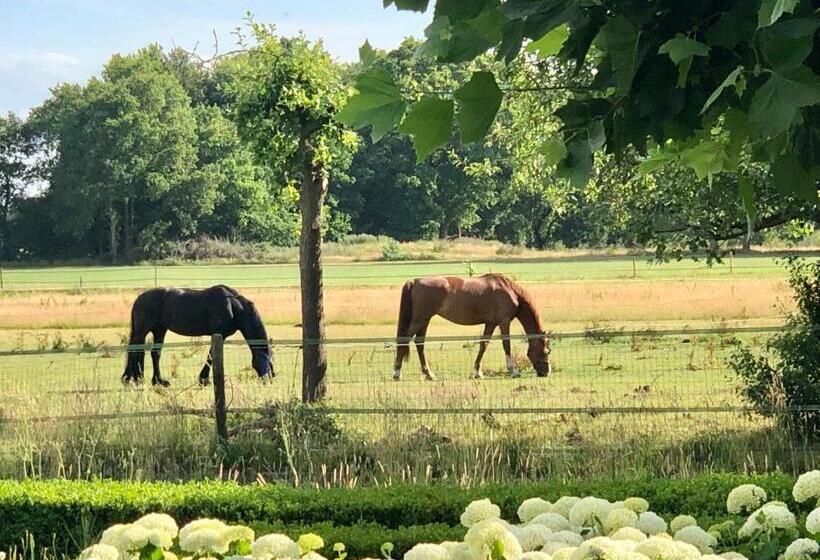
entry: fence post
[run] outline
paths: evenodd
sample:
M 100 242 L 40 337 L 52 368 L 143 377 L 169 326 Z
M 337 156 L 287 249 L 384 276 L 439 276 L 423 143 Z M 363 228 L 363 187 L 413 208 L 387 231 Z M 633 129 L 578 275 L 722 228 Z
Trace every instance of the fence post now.
M 0 290 L 4 290 L 3 270 L 3 269 L 1 265 L 0 266 Z
M 83 288 L 83 283 L 82 276 L 80 276 L 79 279 L 79 289 L 82 290 Z
M 733 260 L 734 250 L 730 250 L 729 253 L 729 260 L 730 274 L 733 274 Z
M 632 278 L 635 279 L 636 279 L 637 275 L 636 268 L 636 259 L 633 255 L 632 260 L 632 269 L 633 273 Z
M 225 392 L 224 367 L 223 346 L 223 336 L 215 333 L 212 337 L 211 350 L 213 381 L 215 404 L 215 413 L 217 442 L 220 443 L 227 441 L 228 437 L 227 424 L 227 416 Z
M 154 284 L 156 288 L 158 285 L 158 276 L 157 267 L 158 266 L 154 265 Z

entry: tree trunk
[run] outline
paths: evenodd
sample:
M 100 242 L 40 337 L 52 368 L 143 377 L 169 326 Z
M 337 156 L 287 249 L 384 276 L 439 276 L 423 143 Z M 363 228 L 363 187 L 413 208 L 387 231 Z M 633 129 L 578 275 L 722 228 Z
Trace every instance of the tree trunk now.
M 326 390 L 327 357 L 324 341 L 325 336 L 323 294 L 321 211 L 327 187 L 327 179 L 321 165 L 314 162 L 314 149 L 304 140 L 300 148 L 303 164 L 303 176 L 300 197 L 301 227 L 300 246 L 300 268 L 303 344 L 303 363 L 302 396 L 303 402 L 317 402 L 325 396 Z
M 111 262 L 113 263 L 117 261 L 117 235 L 118 217 L 114 208 L 113 203 L 109 202 L 108 212 L 109 224 L 109 254 Z
M 439 226 L 439 239 L 443 240 L 448 238 L 447 237 L 448 229 L 446 221 L 442 220 L 442 221 Z
M 132 259 L 133 243 L 133 205 L 128 198 L 125 198 L 123 203 L 124 237 L 124 255 L 126 260 L 129 261 Z

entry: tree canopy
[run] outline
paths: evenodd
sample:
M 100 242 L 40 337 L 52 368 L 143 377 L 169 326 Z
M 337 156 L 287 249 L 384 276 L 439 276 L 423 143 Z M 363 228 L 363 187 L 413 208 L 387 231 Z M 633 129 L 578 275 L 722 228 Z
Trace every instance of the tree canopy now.
M 812 0 L 736 0 L 685 2 L 674 0 L 579 1 L 571 0 L 478 0 L 473 2 L 437 0 L 418 55 L 444 63 L 460 63 L 474 59 L 491 49 L 510 66 L 522 59 L 543 61 L 541 79 L 531 84 L 506 84 L 501 73 L 486 69 L 475 70 L 466 84 L 447 92 L 427 92 L 418 100 L 378 68 L 365 66 L 355 82 L 356 91 L 338 117 L 352 127 L 371 127 L 375 140 L 393 127 L 412 136 L 420 159 L 448 140 L 455 122 L 465 142 L 480 140 L 488 132 L 504 97 L 531 90 L 561 90 L 565 98 L 549 111 L 556 129 L 545 148 L 561 176 L 575 186 L 586 184 L 593 172 L 593 154 L 600 152 L 621 159 L 635 152 L 644 158 L 639 171 L 649 174 L 675 162 L 693 170 L 699 180 L 737 169 L 745 151 L 753 161 L 770 166 L 773 185 L 783 197 L 798 196 L 816 206 L 820 162 L 820 49 L 816 47 L 820 17 Z M 398 9 L 425 11 L 429 0 L 385 0 L 385 6 L 395 4 Z M 751 183 L 744 183 L 743 200 L 754 200 Z M 554 72 L 556 65 L 571 63 L 573 73 Z

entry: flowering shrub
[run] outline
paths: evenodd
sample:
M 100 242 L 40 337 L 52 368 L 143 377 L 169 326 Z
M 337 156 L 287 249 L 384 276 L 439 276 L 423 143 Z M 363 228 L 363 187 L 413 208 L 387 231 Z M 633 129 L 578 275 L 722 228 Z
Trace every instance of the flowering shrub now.
M 423 542 L 409 548 L 403 556 L 404 560 L 820 560 L 820 470 L 802 475 L 792 489 L 794 499 L 813 508 L 804 519 L 788 509 L 787 503 L 775 501 L 764 503 L 766 492 L 762 487 L 746 484 L 735 487 L 726 497 L 726 509 L 731 514 L 752 511 L 747 517 L 736 517 L 708 527 L 700 526 L 696 518 L 686 514 L 676 515 L 669 523 L 651 509 L 651 504 L 639 496 L 613 502 L 599 497 L 564 497 L 552 503 L 538 497 L 527 498 L 516 511 L 520 524 L 502 520 L 500 507 L 487 499 L 473 501 L 463 510 L 461 521 L 466 530 L 463 541 Z M 160 513 L 150 513 L 129 524 L 115 524 L 103 532 L 99 542 L 82 551 L 78 560 L 324 560 L 325 543 L 319 535 L 307 533 L 295 541 L 281 533 L 256 535 L 252 529 L 241 525 L 230 525 L 216 519 L 198 519 L 179 528 L 174 518 Z M 338 543 L 332 547 L 336 560 L 347 560 L 345 545 Z M 390 542 L 381 546 L 381 556 L 390 560 L 394 547 Z

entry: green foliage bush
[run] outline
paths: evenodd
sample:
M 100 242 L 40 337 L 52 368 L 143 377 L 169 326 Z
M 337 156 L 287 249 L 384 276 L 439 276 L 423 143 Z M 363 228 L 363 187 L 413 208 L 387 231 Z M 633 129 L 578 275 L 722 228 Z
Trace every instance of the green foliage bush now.
M 808 437 L 820 437 L 820 411 L 812 410 L 804 411 L 796 407 L 818 404 L 820 397 L 820 261 L 809 263 L 795 258 L 786 262 L 789 273 L 789 283 L 794 292 L 797 311 L 789 316 L 786 330 L 773 336 L 768 343 L 766 355 L 757 355 L 746 346 L 738 346 L 731 360 L 732 367 L 745 382 L 742 395 L 761 414 L 778 418 L 785 427 Z
M 382 246 L 382 261 L 400 261 L 409 260 L 410 256 L 404 251 L 402 249 L 399 243 L 394 239 L 388 237 Z
M 754 476 L 719 474 L 685 479 L 579 482 L 552 481 L 533 484 L 495 485 L 466 489 L 446 485 L 373 487 L 352 489 L 339 488 L 320 490 L 279 485 L 239 485 L 232 483 L 206 482 L 180 484 L 164 483 L 98 481 L 0 481 L 0 549 L 19 542 L 28 530 L 40 542 L 51 542 L 55 533 L 63 546 L 75 549 L 111 524 L 130 521 L 147 512 L 163 511 L 183 523 L 199 517 L 215 517 L 229 522 L 266 523 L 299 526 L 326 523 L 336 528 L 371 523 L 389 529 L 436 524 L 457 527 L 464 507 L 472 500 L 486 497 L 500 506 L 504 518 L 513 519 L 518 506 L 524 499 L 537 496 L 553 501 L 562 495 L 594 495 L 613 500 L 629 495 L 643 496 L 660 515 L 685 511 L 706 521 L 725 518 L 723 498 L 738 484 L 752 482 L 765 488 L 770 498 L 788 502 L 794 511 L 803 511 L 790 498 L 794 477 L 781 474 Z M 340 538 L 350 547 L 358 546 L 358 542 Z

